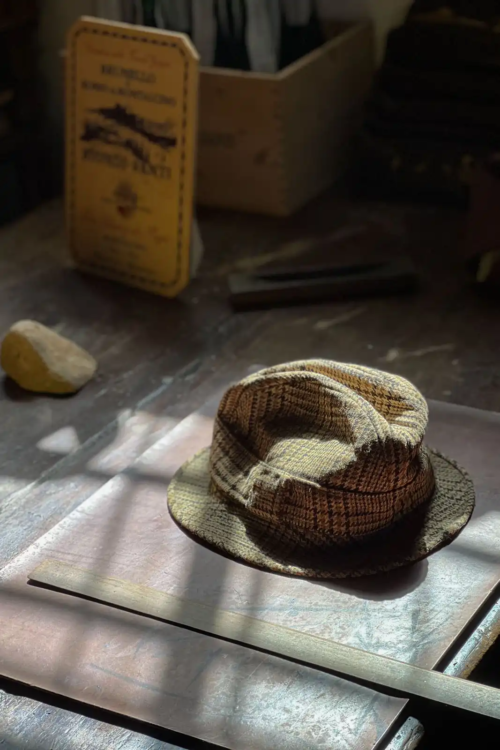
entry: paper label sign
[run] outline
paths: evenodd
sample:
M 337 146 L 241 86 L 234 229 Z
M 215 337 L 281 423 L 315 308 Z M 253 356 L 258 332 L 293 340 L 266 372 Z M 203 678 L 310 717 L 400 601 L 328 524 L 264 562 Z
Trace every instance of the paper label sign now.
M 68 36 L 66 78 L 66 205 L 70 250 L 77 265 L 83 270 L 170 297 L 177 295 L 189 282 L 198 90 L 198 55 L 185 35 L 83 17 L 71 29 Z

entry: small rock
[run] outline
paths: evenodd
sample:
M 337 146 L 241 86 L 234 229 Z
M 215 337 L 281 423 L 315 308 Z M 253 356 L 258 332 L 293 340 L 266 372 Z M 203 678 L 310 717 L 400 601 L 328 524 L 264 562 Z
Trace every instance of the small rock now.
M 68 394 L 78 391 L 94 376 L 97 368 L 97 362 L 92 356 L 71 341 L 61 336 L 38 322 L 27 320 L 17 323 L 10 329 L 3 341 L 1 351 L 1 364 L 6 373 L 19 385 L 26 390 L 43 393 Z

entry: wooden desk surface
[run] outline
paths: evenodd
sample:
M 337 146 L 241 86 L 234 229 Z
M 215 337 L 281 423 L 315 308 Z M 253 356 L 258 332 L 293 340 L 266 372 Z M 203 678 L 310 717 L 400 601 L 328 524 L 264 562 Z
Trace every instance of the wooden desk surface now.
M 498 305 L 480 298 L 469 288 L 458 251 L 464 218 L 450 210 L 378 204 L 356 204 L 328 195 L 288 222 L 211 212 L 200 217 L 207 255 L 200 275 L 180 301 L 168 301 L 78 274 L 62 266 L 64 237 L 61 205 L 56 202 L 0 233 L 0 330 L 21 318 L 32 317 L 53 327 L 89 349 L 100 360 L 100 376 L 75 398 L 61 399 L 28 396 L 6 382 L 0 395 L 2 420 L 0 492 L 2 531 L 0 542 L 0 565 L 8 561 L 94 492 L 110 475 L 126 465 L 201 403 L 232 372 L 248 364 L 271 363 L 314 355 L 360 362 L 392 370 L 410 378 L 430 398 L 500 411 L 500 334 Z M 335 260 L 351 256 L 360 231 L 378 242 L 406 246 L 423 275 L 423 288 L 416 296 L 353 302 L 288 310 L 232 315 L 226 300 L 225 276 L 229 270 L 251 267 L 257 259 L 291 258 L 304 247 L 297 240 L 325 237 Z M 28 696 L 1 695 L 0 747 L 30 746 L 38 750 L 112 747 L 139 750 L 159 750 L 173 745 L 57 707 L 49 707 Z M 465 645 L 456 673 L 468 670 L 490 635 Z M 98 470 L 86 472 L 88 462 L 99 455 Z M 403 737 L 397 747 L 412 747 Z M 493 614 L 489 635 L 497 622 Z

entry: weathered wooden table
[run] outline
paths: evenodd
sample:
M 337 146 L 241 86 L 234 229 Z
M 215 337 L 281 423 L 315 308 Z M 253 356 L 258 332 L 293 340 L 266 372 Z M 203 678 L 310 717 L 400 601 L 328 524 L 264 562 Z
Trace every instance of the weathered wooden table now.
M 359 362 L 391 370 L 410 378 L 428 397 L 500 412 L 500 343 L 499 308 L 493 301 L 479 298 L 470 286 L 459 254 L 464 218 L 450 210 L 378 204 L 355 204 L 338 196 L 328 195 L 288 222 L 211 212 L 200 217 L 207 253 L 200 275 L 180 300 L 169 301 L 75 273 L 64 264 L 64 234 L 61 204 L 56 202 L 0 233 L 0 330 L 21 318 L 35 318 L 86 346 L 100 361 L 99 377 L 76 397 L 61 400 L 26 395 L 8 382 L 3 382 L 0 403 L 3 431 L 0 446 L 0 565 L 5 564 L 90 496 L 114 474 L 123 469 L 213 393 L 218 386 L 246 366 L 316 356 Z M 228 305 L 225 278 L 229 271 L 250 268 L 263 261 L 286 260 L 296 256 L 315 239 L 337 261 L 374 246 L 405 246 L 422 274 L 422 290 L 411 296 L 233 315 Z M 71 748 L 155 750 L 185 745 L 185 740 L 138 727 L 61 701 L 41 702 L 41 694 L 6 683 L 0 697 L 0 747 L 64 750 Z M 500 608 L 493 603 L 449 664 L 450 673 L 467 675 L 495 638 L 500 623 Z M 415 748 L 422 731 L 419 723 L 409 718 L 393 728 L 392 748 Z

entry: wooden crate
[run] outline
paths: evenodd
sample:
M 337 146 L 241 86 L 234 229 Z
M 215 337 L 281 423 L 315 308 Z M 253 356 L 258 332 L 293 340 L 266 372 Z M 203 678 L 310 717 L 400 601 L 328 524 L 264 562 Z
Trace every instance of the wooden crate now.
M 276 74 L 260 74 L 203 67 L 200 78 L 200 127 L 198 153 L 197 198 L 199 204 L 278 216 L 290 215 L 338 179 L 345 167 L 348 156 L 350 138 L 356 130 L 362 105 L 371 84 L 375 68 L 374 35 L 369 23 L 329 27 L 329 40 L 322 47 Z

